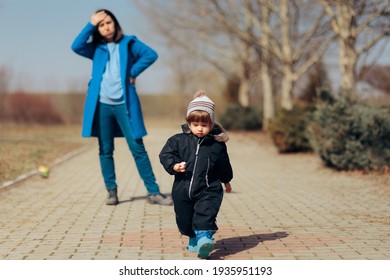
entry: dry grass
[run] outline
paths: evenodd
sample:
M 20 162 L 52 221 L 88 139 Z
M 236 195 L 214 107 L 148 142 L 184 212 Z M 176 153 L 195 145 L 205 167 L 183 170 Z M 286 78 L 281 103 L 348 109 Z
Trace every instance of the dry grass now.
M 57 159 L 85 145 L 90 144 L 93 139 L 86 139 L 81 137 L 81 125 L 62 125 L 56 126 L 4 123 L 0 123 L 0 186 L 5 182 L 14 179 L 20 175 L 37 169 L 39 165 L 44 164 L 50 166 Z M 390 186 L 390 169 L 381 173 L 375 172 L 365 173 L 357 171 L 353 172 L 339 172 L 366 179 L 368 183 L 374 182 Z M 169 117 L 171 118 L 147 118 L 146 123 L 147 127 L 178 127 L 182 120 L 181 118 Z M 233 132 L 238 136 L 251 139 L 262 145 L 273 146 L 272 140 L 266 133 L 258 131 L 259 132 Z M 377 191 L 389 193 L 390 189 L 386 188 Z
M 7 181 L 13 180 L 19 176 L 37 169 L 39 165 L 44 164 L 50 167 L 57 159 L 85 145 L 88 145 L 95 140 L 92 138 L 87 139 L 81 137 L 81 124 L 55 125 L 21 124 L 22 123 L 4 123 L 0 122 L 0 186 Z M 147 127 L 160 127 L 180 123 L 176 119 L 148 118 L 146 122 Z
M 18 176 L 27 172 L 37 169 L 39 165 L 44 164 L 50 166 L 54 160 L 90 142 L 80 137 L 81 129 L 80 125 L 62 125 L 58 126 L 38 125 L 24 124 L 4 123 L 0 123 L 0 185 L 7 181 L 15 179 Z

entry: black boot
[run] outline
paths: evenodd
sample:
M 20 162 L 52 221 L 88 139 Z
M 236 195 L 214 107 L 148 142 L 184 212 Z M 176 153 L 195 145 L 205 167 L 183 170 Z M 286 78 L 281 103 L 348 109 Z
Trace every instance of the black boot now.
M 106 205 L 117 205 L 119 203 L 117 194 L 117 190 L 116 188 L 114 189 L 109 189 L 108 192 L 108 196 L 106 200 Z

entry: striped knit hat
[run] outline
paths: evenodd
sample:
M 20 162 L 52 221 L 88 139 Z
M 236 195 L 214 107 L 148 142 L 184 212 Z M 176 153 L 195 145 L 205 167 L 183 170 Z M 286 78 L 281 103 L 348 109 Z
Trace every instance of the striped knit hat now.
M 215 105 L 211 99 L 207 96 L 205 91 L 204 90 L 200 90 L 195 93 L 194 98 L 189 104 L 187 111 L 187 116 L 192 112 L 198 110 L 207 112 L 210 116 L 213 123 L 214 123 L 215 115 Z

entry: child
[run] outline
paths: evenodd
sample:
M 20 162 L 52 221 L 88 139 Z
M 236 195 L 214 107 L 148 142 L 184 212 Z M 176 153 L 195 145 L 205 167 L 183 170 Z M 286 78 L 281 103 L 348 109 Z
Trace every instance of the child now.
M 92 14 L 90 20 L 73 42 L 72 48 L 77 54 L 92 60 L 92 74 L 89 84 L 85 105 L 82 133 L 83 137 L 97 137 L 99 144 L 99 154 L 101 169 L 108 195 L 106 205 L 115 205 L 119 203 L 117 192 L 117 186 L 115 168 L 113 155 L 114 151 L 114 137 L 124 137 L 133 156 L 140 176 L 143 180 L 148 193 L 148 202 L 153 204 L 172 205 L 172 199 L 161 194 L 153 172 L 149 158 L 142 139 L 147 133 L 144 123 L 140 101 L 135 86 L 135 79 L 154 62 L 158 56 L 156 52 L 133 36 L 123 34 L 122 30 L 116 17 L 109 11 L 105 9 L 101 9 Z
M 159 155 L 161 163 L 168 173 L 175 176 L 172 191 L 172 195 L 177 226 L 182 234 L 189 237 L 188 251 L 197 252 L 199 258 L 207 258 L 215 246 L 212 237 L 218 228 L 216 224 L 216 217 L 222 203 L 223 193 L 221 182 L 225 184 L 226 192 L 231 192 L 230 180 L 234 177 L 225 142 L 229 139 L 226 132 L 220 125 L 214 123 L 215 104 L 207 96 L 204 91 L 198 91 L 188 106 L 186 121 L 186 125 L 183 125 L 183 132 L 170 137 Z

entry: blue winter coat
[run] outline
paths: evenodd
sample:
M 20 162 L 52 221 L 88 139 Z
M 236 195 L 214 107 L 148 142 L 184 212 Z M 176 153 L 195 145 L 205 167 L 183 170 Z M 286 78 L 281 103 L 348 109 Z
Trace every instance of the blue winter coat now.
M 156 52 L 133 36 L 124 35 L 118 43 L 119 45 L 121 76 L 125 102 L 129 115 L 129 121 L 131 126 L 133 137 L 137 139 L 144 137 L 147 133 L 144 123 L 141 105 L 135 86 L 129 82 L 130 77 L 135 78 L 147 68 L 156 61 L 158 56 Z M 94 124 L 94 118 L 99 99 L 100 86 L 102 78 L 109 55 L 106 44 L 95 44 L 89 39 L 97 27 L 93 25 L 89 22 L 75 39 L 71 47 L 73 51 L 82 56 L 93 60 L 91 80 L 90 78 L 85 104 L 83 121 L 82 136 L 85 137 L 97 136 L 97 130 Z M 117 126 L 115 136 L 124 136 Z

